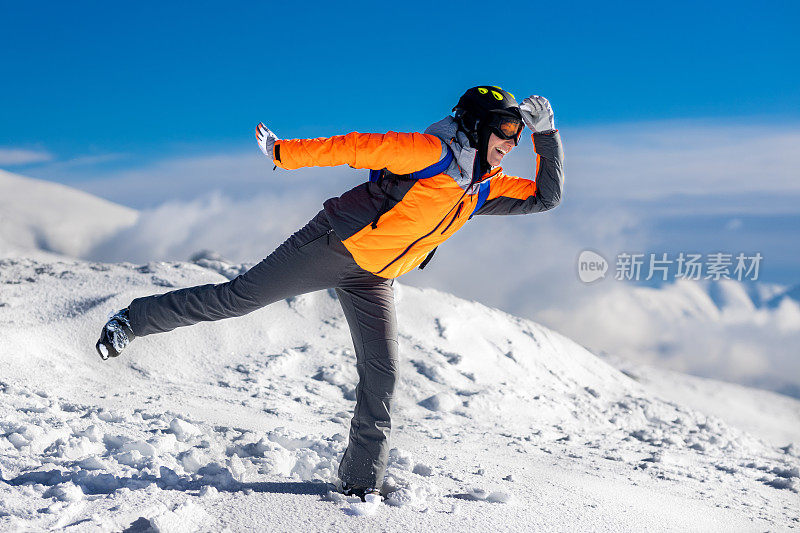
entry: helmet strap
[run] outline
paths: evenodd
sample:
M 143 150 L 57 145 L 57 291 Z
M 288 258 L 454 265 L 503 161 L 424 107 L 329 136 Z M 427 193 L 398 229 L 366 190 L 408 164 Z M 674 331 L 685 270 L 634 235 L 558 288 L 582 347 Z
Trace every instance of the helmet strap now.
M 487 156 L 488 150 L 488 141 L 491 134 L 491 129 L 483 124 L 484 121 L 474 116 L 470 113 L 463 109 L 456 109 L 455 120 L 460 131 L 464 133 L 469 141 L 472 148 L 476 149 L 476 157 L 474 171 L 477 175 L 473 179 L 477 179 L 491 170 L 491 166 L 488 162 Z
M 491 134 L 491 129 L 486 126 L 481 127 L 480 123 L 478 129 L 477 156 L 480 161 L 480 176 L 476 176 L 479 178 L 491 170 L 491 166 L 488 162 L 488 145 Z
M 477 148 L 478 146 L 478 130 L 480 122 L 476 117 L 462 109 L 458 109 L 455 116 L 456 122 L 459 128 L 466 136 L 470 143 L 470 147 Z

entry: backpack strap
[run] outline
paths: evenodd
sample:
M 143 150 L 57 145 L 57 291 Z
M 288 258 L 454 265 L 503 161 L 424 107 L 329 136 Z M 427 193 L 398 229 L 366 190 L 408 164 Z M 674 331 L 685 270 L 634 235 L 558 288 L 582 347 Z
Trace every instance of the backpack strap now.
M 438 249 L 438 246 L 431 250 L 423 261 L 419 266 L 418 268 L 422 271 L 432 259 L 435 254 L 437 249 Z
M 447 152 L 441 160 L 423 169 L 400 177 L 407 179 L 416 180 L 429 178 L 442 173 L 447 170 L 454 157 L 452 150 L 449 146 L 445 144 Z M 369 182 L 375 182 L 379 184 L 386 173 L 386 169 L 370 170 L 369 177 Z
M 378 183 L 380 186 L 385 169 L 380 169 L 382 170 L 370 170 L 369 175 L 369 181 Z
M 479 187 L 478 196 L 475 207 L 470 215 L 469 219 L 471 219 L 475 214 L 486 202 L 490 192 L 490 180 L 487 179 L 481 183 Z
M 452 161 L 454 156 L 451 148 L 445 144 L 447 151 L 446 155 L 441 160 L 436 163 L 416 172 L 414 172 L 408 175 L 409 179 L 418 180 L 432 177 L 446 171 Z
M 405 179 L 418 180 L 432 177 L 446 171 L 453 159 L 453 153 L 451 148 L 445 144 L 447 151 L 446 155 L 438 162 L 423 169 L 406 175 L 392 175 L 393 179 Z M 384 194 L 384 198 L 382 203 L 371 224 L 371 228 L 376 229 L 379 218 L 388 211 L 389 203 L 389 198 L 388 194 Z M 375 183 L 380 186 L 388 173 L 385 168 L 378 170 L 370 170 L 369 181 Z

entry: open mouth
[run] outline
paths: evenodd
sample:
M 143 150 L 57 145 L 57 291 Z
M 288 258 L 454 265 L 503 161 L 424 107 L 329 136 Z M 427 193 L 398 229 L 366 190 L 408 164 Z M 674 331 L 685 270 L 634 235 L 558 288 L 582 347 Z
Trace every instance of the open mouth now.
M 496 150 L 497 151 L 503 156 L 507 154 L 507 151 L 502 150 L 501 148 L 497 147 Z

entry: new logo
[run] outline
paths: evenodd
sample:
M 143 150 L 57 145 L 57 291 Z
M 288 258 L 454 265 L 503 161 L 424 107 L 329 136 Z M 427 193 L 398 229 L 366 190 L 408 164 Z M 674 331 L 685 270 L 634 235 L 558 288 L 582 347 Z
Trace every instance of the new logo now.
M 591 283 L 603 278 L 608 270 L 608 263 L 604 257 L 594 251 L 588 250 L 583 250 L 578 257 L 578 275 L 580 280 L 584 283 Z

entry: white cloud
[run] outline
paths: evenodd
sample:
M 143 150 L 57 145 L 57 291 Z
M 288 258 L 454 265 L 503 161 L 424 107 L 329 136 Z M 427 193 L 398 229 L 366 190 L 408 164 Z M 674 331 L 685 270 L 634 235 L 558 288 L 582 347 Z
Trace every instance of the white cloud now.
M 0 166 L 13 166 L 45 162 L 53 159 L 53 155 L 45 151 L 8 148 L 0 148 Z
M 405 275 L 403 282 L 437 288 L 542 321 L 587 344 L 706 375 L 742 381 L 771 378 L 797 369 L 786 348 L 796 340 L 796 317 L 793 310 L 757 311 L 752 319 L 736 326 L 732 320 L 685 322 L 679 317 L 664 322 L 619 286 L 612 293 L 607 282 L 589 287 L 578 282 L 575 259 L 583 249 L 597 250 L 611 260 L 619 250 L 645 250 L 657 237 L 650 224 L 655 218 L 718 215 L 729 235 L 751 227 L 740 218 L 749 213 L 800 213 L 800 183 L 795 176 L 800 164 L 800 130 L 787 127 L 750 127 L 746 132 L 735 126 L 681 122 L 670 122 L 562 130 L 567 159 L 564 201 L 555 211 L 523 217 L 476 217 L 441 249 L 426 270 Z M 148 207 L 134 227 L 94 250 L 92 258 L 108 260 L 184 260 L 200 249 L 214 249 L 234 261 L 258 261 L 316 213 L 324 200 L 364 181 L 367 173 L 342 167 L 274 171 L 255 148 L 252 153 L 175 158 L 82 182 L 82 189 L 136 207 Z M 785 254 L 796 240 L 797 228 L 763 228 L 765 261 L 771 260 L 768 245 Z M 506 158 L 506 171 L 513 174 L 530 177 L 534 163 L 528 139 Z M 700 235 L 711 253 L 720 242 L 713 229 L 692 226 L 685 230 L 694 247 Z
M 796 127 L 754 126 L 744 130 L 734 125 L 719 125 L 696 122 L 669 122 L 663 123 L 625 124 L 580 129 L 564 133 L 570 173 L 574 176 L 576 188 L 600 198 L 616 198 L 637 199 L 668 198 L 678 195 L 718 195 L 737 194 L 760 195 L 765 193 L 800 194 L 800 182 L 797 178 L 797 170 L 800 166 L 800 131 Z
M 106 154 L 86 155 L 78 156 L 54 163 L 48 166 L 49 172 L 62 172 L 74 168 L 81 170 L 85 170 L 85 168 L 117 161 L 127 157 L 126 154 L 118 153 L 104 153 Z
M 82 189 L 110 200 L 136 207 L 154 207 L 168 201 L 189 201 L 213 192 L 218 192 L 231 199 L 248 199 L 256 196 L 279 195 L 291 192 L 301 195 L 316 194 L 321 201 L 363 181 L 367 171 L 354 171 L 348 168 L 283 170 L 279 169 L 274 171 L 269 161 L 257 151 L 253 154 L 218 154 L 168 159 L 150 165 L 110 174 L 102 174 L 90 180 L 85 180 L 74 184 Z
M 800 391 L 800 360 L 796 348 L 800 343 L 800 307 L 794 300 L 784 299 L 777 308 L 753 308 L 742 282 L 724 281 L 717 289 L 727 293 L 726 301 L 715 302 L 709 294 L 709 287 L 700 282 L 682 281 L 660 289 L 644 288 L 613 282 L 585 294 L 568 308 L 555 305 L 535 313 L 537 319 L 593 349 L 607 352 L 633 360 L 703 376 L 783 390 Z
M 565 201 L 572 206 L 607 206 L 613 209 L 622 204 L 648 213 L 714 212 L 734 214 L 751 213 L 799 212 L 800 188 L 797 171 L 800 166 L 800 129 L 795 126 L 752 125 L 745 131 L 735 124 L 688 121 L 669 121 L 561 129 L 565 145 L 567 178 Z M 111 200 L 137 207 L 152 207 L 169 200 L 190 200 L 214 190 L 234 199 L 293 189 L 316 192 L 322 197 L 334 195 L 363 179 L 364 171 L 357 172 L 345 167 L 272 172 L 271 165 L 254 146 L 247 152 L 181 156 L 144 164 L 125 170 L 90 169 L 91 165 L 122 157 L 115 154 L 89 156 L 38 167 L 34 176 L 66 182 Z M 505 158 L 505 170 L 513 175 L 530 176 L 534 170 L 530 139 L 524 136 L 521 145 Z
M 726 223 L 725 228 L 726 230 L 735 231 L 740 229 L 743 227 L 743 223 L 741 219 L 739 218 L 732 218 Z
M 188 202 L 174 201 L 165 203 L 155 208 L 141 211 L 137 223 L 97 246 L 88 254 L 89 258 L 102 261 L 127 261 L 143 263 L 160 260 L 185 260 L 200 250 L 211 249 L 229 258 L 244 262 L 257 262 L 279 245 L 289 234 L 298 229 L 319 210 L 314 196 L 263 195 L 244 200 L 233 200 L 218 193 L 213 193 Z

